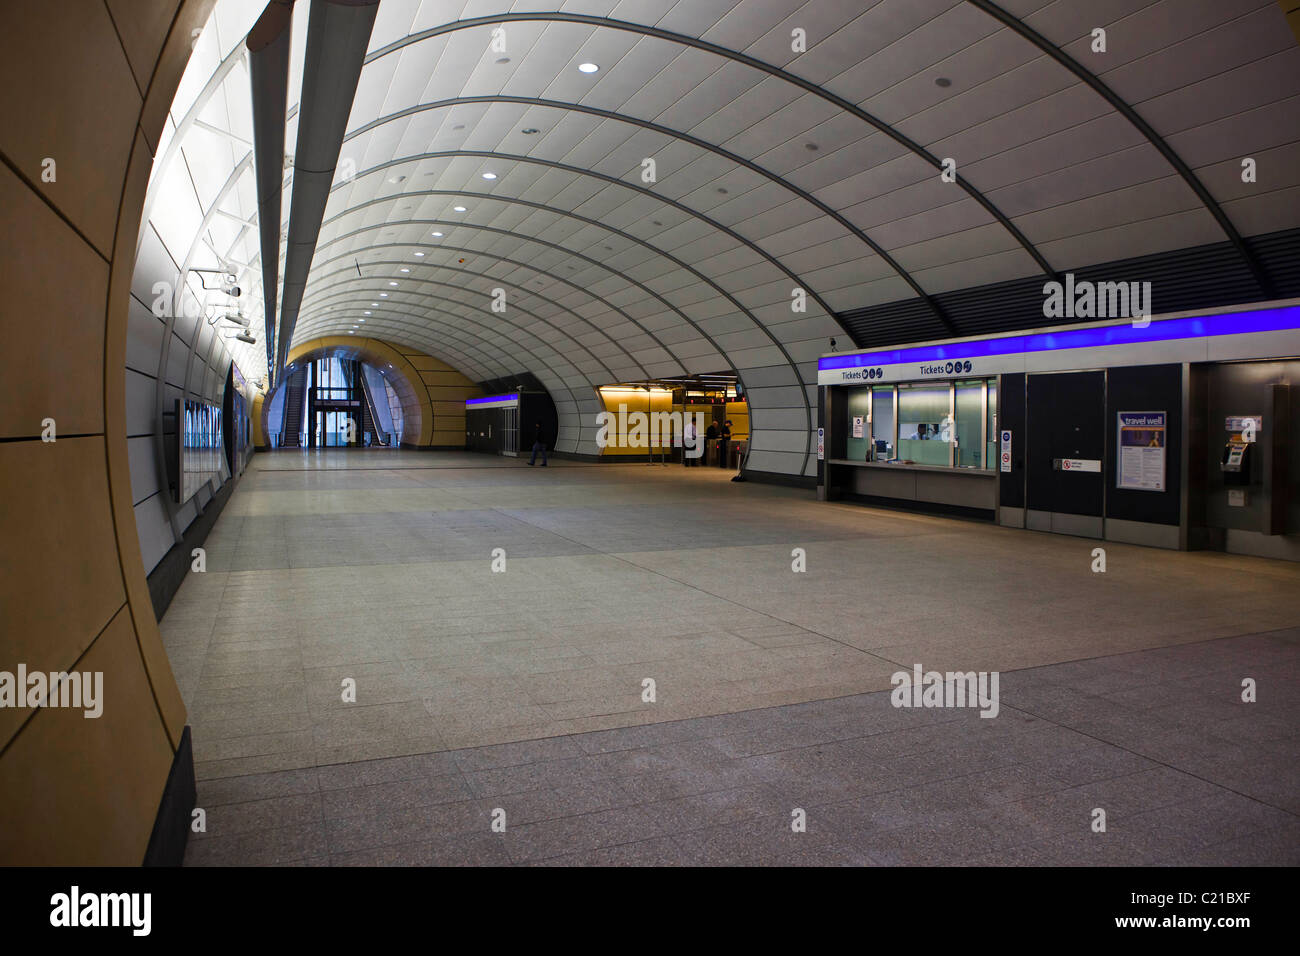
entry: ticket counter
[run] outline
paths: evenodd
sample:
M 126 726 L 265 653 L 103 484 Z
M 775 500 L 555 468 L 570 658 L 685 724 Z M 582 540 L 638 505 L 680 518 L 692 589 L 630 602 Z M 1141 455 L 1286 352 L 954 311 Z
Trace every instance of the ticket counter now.
M 940 511 L 994 520 L 1005 526 L 1177 549 L 1210 548 L 1300 561 L 1300 302 L 1291 301 L 1264 308 L 1158 316 L 1143 322 L 1105 322 L 872 351 L 824 355 L 819 362 L 820 412 L 819 497 Z

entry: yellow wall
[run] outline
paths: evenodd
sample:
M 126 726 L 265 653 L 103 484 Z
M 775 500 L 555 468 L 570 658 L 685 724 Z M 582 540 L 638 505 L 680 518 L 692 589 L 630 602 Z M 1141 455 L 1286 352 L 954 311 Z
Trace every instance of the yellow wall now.
M 704 411 L 704 430 L 712 420 L 712 406 L 704 405 L 689 406 L 673 405 L 669 391 L 647 393 L 646 389 L 606 386 L 598 390 L 603 409 L 612 415 L 609 437 L 610 444 L 601 450 L 601 455 L 605 457 L 644 455 L 651 450 L 648 444 L 649 428 L 646 429 L 646 439 L 629 445 L 626 435 L 620 432 L 617 416 L 620 404 L 626 405 L 628 415 L 636 411 L 647 412 L 675 412 L 684 414 L 688 411 Z M 749 434 L 749 414 L 747 402 L 726 402 L 724 419 L 732 420 L 732 440 L 748 439 Z
M 740 400 L 739 402 L 726 402 L 724 420 L 732 420 L 732 440 L 748 439 L 750 429 L 748 403 Z
M 626 405 L 627 416 L 638 411 L 647 413 L 672 411 L 671 392 L 664 391 L 647 393 L 644 389 L 627 389 L 608 387 L 598 390 L 604 410 L 613 416 L 608 433 L 609 444 L 600 451 L 601 456 L 612 457 L 647 454 L 650 450 L 648 424 L 644 431 L 644 438 L 633 444 L 628 444 L 628 435 L 619 429 L 620 421 L 618 415 L 620 405 Z
M 130 280 L 146 187 L 162 125 L 191 50 L 191 32 L 203 26 L 214 0 L 46 0 L 40 3 L 5 5 L 5 29 L 0 32 L 0 83 L 15 94 L 0 100 L 0 281 L 7 315 L 39 316 L 41 320 L 6 323 L 11 337 L 0 376 L 0 455 L 0 621 L 0 670 L 102 671 L 104 714 L 96 720 L 68 708 L 0 710 L 0 864 L 140 864 L 187 715 L 162 646 L 145 579 L 133 513 L 127 450 L 124 370 Z M 57 441 L 40 441 L 44 418 L 55 419 Z M 43 181 L 44 159 L 54 159 L 55 181 Z

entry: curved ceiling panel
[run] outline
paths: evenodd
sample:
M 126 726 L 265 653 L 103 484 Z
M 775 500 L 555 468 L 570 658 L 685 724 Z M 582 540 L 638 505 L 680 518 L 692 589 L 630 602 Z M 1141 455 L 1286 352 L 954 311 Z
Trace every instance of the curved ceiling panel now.
M 1300 56 L 1274 0 L 1110 0 L 1088 5 L 1048 0 L 574 0 L 563 2 L 382 0 L 370 38 L 294 335 L 367 334 L 421 349 L 482 380 L 530 372 L 550 388 L 561 410 L 561 449 L 592 452 L 594 386 L 613 381 L 736 369 L 754 408 L 752 469 L 808 474 L 814 470 L 815 360 L 842 331 L 836 312 L 910 300 L 956 335 L 934 297 L 954 290 L 1228 239 L 1258 277 L 1246 237 L 1300 224 Z M 1240 181 L 1240 159 L 1249 155 L 1268 165 L 1268 176 L 1247 187 Z

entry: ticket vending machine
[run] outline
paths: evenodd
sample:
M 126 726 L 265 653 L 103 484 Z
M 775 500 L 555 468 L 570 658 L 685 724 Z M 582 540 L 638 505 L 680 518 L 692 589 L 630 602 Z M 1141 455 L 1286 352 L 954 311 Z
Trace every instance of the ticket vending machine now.
M 1225 443 L 1220 465 L 1223 476 L 1223 483 L 1227 486 L 1248 486 L 1251 482 L 1251 463 L 1254 458 L 1251 454 L 1252 444 L 1237 440 L 1231 440 Z

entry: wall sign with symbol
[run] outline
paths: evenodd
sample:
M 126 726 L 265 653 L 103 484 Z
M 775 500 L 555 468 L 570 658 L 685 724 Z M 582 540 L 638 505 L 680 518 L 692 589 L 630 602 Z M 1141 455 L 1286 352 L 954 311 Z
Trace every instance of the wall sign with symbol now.
M 824 444 L 825 430 L 823 427 L 819 427 L 817 431 L 817 457 L 819 461 L 824 460 Z
M 1011 430 L 1002 430 L 1001 435 L 1000 470 L 1003 472 L 1011 472 L 1012 434 Z

